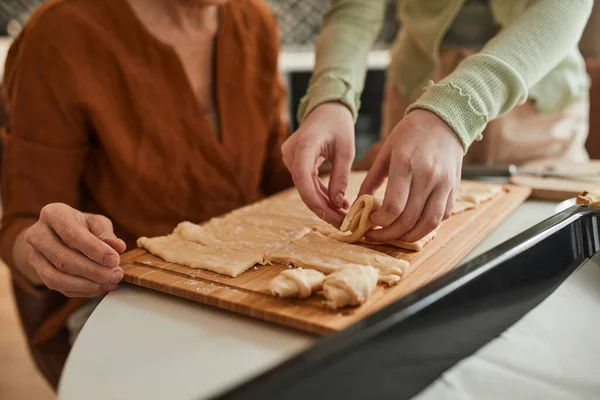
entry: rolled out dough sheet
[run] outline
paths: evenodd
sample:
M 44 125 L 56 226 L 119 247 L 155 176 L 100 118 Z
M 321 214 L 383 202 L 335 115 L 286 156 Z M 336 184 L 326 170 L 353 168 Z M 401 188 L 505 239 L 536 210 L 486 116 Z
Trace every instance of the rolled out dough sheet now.
M 172 233 L 171 235 L 149 238 L 143 237 L 138 239 L 138 246 L 144 248 L 153 254 L 161 258 L 167 262 L 187 266 L 191 268 L 199 268 L 225 275 L 236 277 L 256 264 L 264 264 L 263 254 L 260 252 L 244 252 L 235 250 L 225 247 L 215 248 L 190 241 L 184 240 L 178 235 Z
M 314 269 L 328 274 L 350 265 L 371 266 L 379 270 L 382 274 L 389 275 L 392 271 L 401 276 L 408 268 L 410 264 L 406 261 L 361 246 L 340 242 L 313 231 L 300 239 L 293 242 L 279 251 L 272 253 L 269 257 L 269 261 L 285 264 L 289 264 L 301 267 Z
M 477 204 L 490 200 L 503 190 L 502 185 L 480 182 L 462 181 L 459 185 L 457 199 L 456 197 L 457 202 L 471 202 Z

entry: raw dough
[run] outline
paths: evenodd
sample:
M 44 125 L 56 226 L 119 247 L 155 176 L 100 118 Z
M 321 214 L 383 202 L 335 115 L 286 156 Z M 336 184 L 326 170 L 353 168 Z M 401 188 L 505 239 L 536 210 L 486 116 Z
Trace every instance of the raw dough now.
M 334 272 L 349 266 L 372 266 L 378 271 L 379 281 L 392 285 L 399 282 L 410 266 L 409 262 L 363 247 L 338 241 L 325 236 L 317 232 L 311 232 L 302 238 L 291 243 L 283 249 L 271 254 L 268 258 L 269 262 L 274 262 L 321 271 L 327 274 Z
M 378 273 L 375 268 L 368 266 L 349 266 L 339 270 L 326 277 L 323 283 L 323 294 L 327 300 L 326 303 L 329 307 L 335 309 L 347 306 L 355 306 L 363 304 L 374 290 L 378 281 Z
M 437 233 L 437 229 L 415 242 L 407 242 L 399 240 L 394 240 L 387 243 L 399 248 L 406 249 L 404 250 L 420 251 L 436 237 Z
M 308 297 L 313 293 L 321 289 L 325 276 L 324 274 L 316 270 L 299 268 L 285 270 L 280 273 L 270 281 L 269 286 L 272 295 L 282 297 L 293 297 L 304 298 Z
M 176 234 L 151 238 L 142 237 L 138 239 L 137 243 L 138 247 L 144 248 L 153 254 L 161 258 L 167 262 L 187 266 L 191 268 L 199 268 L 225 275 L 236 277 L 256 264 L 264 264 L 264 259 L 262 253 L 237 251 L 226 247 L 216 248 L 185 240 L 180 236 Z
M 599 206 L 600 204 L 600 189 L 592 189 L 583 192 L 577 196 L 576 200 L 576 204 L 582 205 L 586 205 Z
M 501 185 L 480 182 L 466 181 L 461 181 L 458 189 L 457 202 L 465 201 L 474 203 L 477 205 L 491 199 L 503 190 Z
M 256 253 L 262 253 L 265 258 L 271 253 L 284 247 L 292 241 L 305 235 L 312 230 L 306 227 L 295 228 L 285 227 L 281 220 L 272 221 L 268 219 L 257 218 L 253 219 L 241 217 L 235 220 L 228 217 L 214 219 L 202 226 L 197 225 L 190 222 L 182 222 L 175 228 L 174 233 L 179 235 L 184 239 L 215 248 L 227 247 L 233 250 Z
M 381 201 L 370 195 L 361 195 L 353 204 L 345 218 L 340 229 L 343 232 L 352 232 L 349 234 L 335 232 L 328 234 L 318 229 L 318 231 L 336 240 L 349 243 L 362 242 L 375 244 L 390 245 L 403 249 L 415 251 L 419 251 L 432 240 L 435 238 L 436 232 L 433 232 L 416 242 L 412 243 L 399 240 L 395 240 L 384 243 L 369 242 L 363 239 L 366 232 L 370 230 L 374 226 L 370 220 L 370 214 L 381 207 Z
M 477 207 L 477 203 L 476 203 L 472 201 L 460 200 L 456 200 L 458 201 L 455 201 L 454 207 L 452 211 L 452 215 L 455 215 L 471 209 L 473 209 Z
M 370 195 L 362 195 L 352 205 L 341 226 L 340 230 L 343 232 L 350 232 L 350 234 L 346 234 L 334 233 L 329 236 L 337 240 L 349 243 L 354 243 L 360 241 L 363 237 L 373 226 L 370 217 L 371 213 L 377 210 L 381 205 L 381 201 Z

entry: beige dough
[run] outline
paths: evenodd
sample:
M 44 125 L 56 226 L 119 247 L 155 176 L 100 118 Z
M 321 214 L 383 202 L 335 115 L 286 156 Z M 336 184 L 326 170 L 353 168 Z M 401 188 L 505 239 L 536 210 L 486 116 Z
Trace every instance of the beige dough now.
M 477 203 L 471 201 L 459 200 L 460 201 L 455 201 L 454 207 L 452 211 L 452 215 L 455 215 L 471 209 L 473 209 L 477 207 Z
M 325 276 L 323 273 L 315 270 L 299 268 L 288 269 L 281 272 L 269 282 L 269 288 L 272 295 L 282 297 L 293 297 L 304 298 L 308 297 L 313 293 L 321 289 Z
M 227 247 L 233 250 L 256 253 L 262 253 L 265 258 L 271 253 L 284 247 L 292 241 L 305 235 L 312 230 L 306 227 L 294 228 L 283 228 L 280 221 L 271 221 L 267 219 L 259 219 L 253 220 L 241 217 L 239 219 L 223 218 L 214 219 L 202 226 L 197 225 L 190 222 L 182 222 L 173 231 L 184 239 L 215 248 Z
M 399 240 L 394 240 L 386 243 L 402 249 L 414 251 L 420 251 L 435 238 L 437 234 L 437 230 L 434 230 L 422 238 L 415 242 L 407 242 Z
M 237 251 L 226 247 L 214 248 L 190 241 L 185 240 L 177 234 L 151 238 L 142 237 L 137 240 L 138 247 L 144 248 L 153 254 L 161 258 L 167 262 L 187 266 L 191 268 L 199 268 L 225 275 L 235 277 L 242 273 L 256 264 L 264 264 L 264 259 L 262 253 Z
M 477 204 L 490 200 L 503 190 L 501 185 L 480 182 L 466 181 L 461 181 L 458 189 L 457 202 L 471 202 Z
M 370 295 L 374 290 L 377 284 L 379 276 L 375 268 L 368 266 L 349 266 L 339 270 L 326 277 L 323 283 L 323 294 L 327 300 L 326 303 L 329 307 L 335 309 L 347 306 L 357 306 L 366 302 Z
M 591 189 L 581 193 L 581 194 L 577 196 L 576 200 L 576 204 L 581 205 L 589 205 L 596 206 L 600 205 L 600 189 Z
M 371 213 L 377 210 L 381 206 L 381 202 L 370 195 L 362 195 L 353 204 L 343 222 L 340 229 L 343 232 L 350 232 L 350 234 L 344 234 L 336 233 L 329 235 L 331 238 L 348 243 L 354 243 L 360 241 L 363 237 L 373 226 L 372 222 L 370 220 Z
M 319 230 L 319 231 L 336 240 L 349 243 L 355 243 L 361 241 L 367 243 L 386 245 L 391 245 L 402 249 L 414 251 L 420 251 L 430 242 L 435 238 L 436 232 L 434 231 L 418 241 L 413 243 L 397 240 L 390 241 L 385 243 L 369 242 L 363 239 L 365 233 L 374 226 L 370 220 L 370 214 L 381 207 L 381 201 L 370 195 L 362 195 L 353 204 L 342 224 L 340 230 L 343 232 L 351 232 L 350 234 L 346 234 L 335 232 L 328 234 Z
M 349 265 L 370 266 L 380 271 L 382 276 L 388 277 L 386 281 L 391 281 L 390 275 L 396 275 L 399 281 L 410 265 L 408 262 L 367 248 L 334 240 L 314 231 L 295 241 L 282 249 L 269 255 L 268 261 L 317 270 L 327 274 L 334 272 Z

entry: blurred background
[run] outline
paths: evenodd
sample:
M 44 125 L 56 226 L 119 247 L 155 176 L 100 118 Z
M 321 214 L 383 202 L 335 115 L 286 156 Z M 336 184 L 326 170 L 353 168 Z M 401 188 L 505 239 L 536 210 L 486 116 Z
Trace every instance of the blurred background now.
M 281 69 L 289 90 L 289 111 L 292 128 L 297 128 L 296 110 L 300 99 L 305 92 L 314 63 L 314 43 L 319 31 L 321 20 L 332 0 L 265 0 L 279 22 L 282 50 L 280 59 Z M 399 27 L 396 17 L 396 0 L 388 0 L 386 18 L 373 50 L 369 56 L 367 64 L 369 69 L 361 102 L 362 106 L 356 124 L 356 157 L 359 158 L 368 147 L 377 140 L 380 127 L 380 109 L 383 92 L 385 72 L 389 59 L 387 51 L 394 38 Z M 39 6 L 44 0 L 0 0 L 0 36 L 13 37 L 17 35 L 35 7 Z M 581 42 L 581 50 L 586 58 L 600 58 L 600 23 L 589 23 Z M 4 53 L 8 47 L 9 39 L 0 40 L 0 64 L 3 64 Z M 591 21 L 600 20 L 600 7 L 596 5 Z
M 289 92 L 289 110 L 292 127 L 297 128 L 296 111 L 300 99 L 305 92 L 314 63 L 314 41 L 318 34 L 321 19 L 330 4 L 330 0 L 265 0 L 270 6 L 280 25 L 282 45 L 280 61 L 280 69 L 287 83 Z M 29 357 L 12 299 L 8 269 L 0 265 L 0 399 L 54 399 L 53 395 L 47 384 L 38 375 Z M 373 50 L 368 57 L 368 73 L 361 101 L 362 105 L 356 125 L 357 158 L 377 139 L 380 125 L 380 112 L 386 68 L 389 61 L 388 49 L 399 27 L 395 17 L 395 0 L 390 0 L 387 5 L 386 20 Z M 591 106 L 591 130 L 587 151 L 596 158 L 600 158 L 600 113 L 593 110 L 600 110 L 600 7 L 597 2 L 580 44 L 581 51 L 586 58 L 592 81 Z M 17 36 L 34 9 L 45 0 L 0 0 L 0 78 L 3 73 L 4 60 L 13 38 Z

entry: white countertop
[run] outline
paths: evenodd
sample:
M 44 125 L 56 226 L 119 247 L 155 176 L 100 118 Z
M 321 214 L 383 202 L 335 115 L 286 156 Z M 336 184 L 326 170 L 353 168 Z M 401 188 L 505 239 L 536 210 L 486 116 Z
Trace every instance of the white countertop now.
M 204 398 L 247 379 L 290 357 L 313 343 L 315 337 L 148 290 L 125 285 L 106 297 L 94 312 L 78 338 L 69 357 L 59 389 L 59 399 L 162 399 L 166 398 L 181 399 Z M 480 254 L 553 214 L 556 203 L 526 202 L 466 258 Z M 438 391 L 446 387 L 442 384 Z

